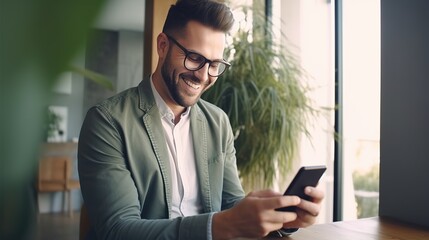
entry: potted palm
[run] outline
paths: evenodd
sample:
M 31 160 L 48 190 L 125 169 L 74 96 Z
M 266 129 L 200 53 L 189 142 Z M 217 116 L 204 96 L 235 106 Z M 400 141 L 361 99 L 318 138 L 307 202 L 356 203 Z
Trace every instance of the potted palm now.
M 247 30 L 241 26 L 232 37 L 232 42 L 228 44 L 225 54 L 232 67 L 217 80 L 215 85 L 203 95 L 203 98 L 215 104 L 224 110 L 228 115 L 236 137 L 235 142 L 237 164 L 245 190 L 250 190 L 256 187 L 271 187 L 276 175 L 284 176 L 290 168 L 302 133 L 307 133 L 306 124 L 306 119 L 314 111 L 306 94 L 309 89 L 302 82 L 303 72 L 293 55 L 289 53 L 285 47 L 272 41 L 272 29 L 263 15 L 257 14 L 253 8 L 253 29 Z M 243 8 L 244 13 L 248 10 Z

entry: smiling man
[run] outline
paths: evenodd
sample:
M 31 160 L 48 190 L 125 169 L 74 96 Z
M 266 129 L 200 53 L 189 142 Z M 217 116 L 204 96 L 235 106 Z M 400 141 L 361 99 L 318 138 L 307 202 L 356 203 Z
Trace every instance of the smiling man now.
M 255 191 L 245 196 L 240 183 L 236 165 L 233 133 L 226 114 L 219 108 L 201 99 L 201 94 L 213 85 L 217 79 L 231 65 L 223 59 L 226 35 L 233 23 L 232 13 L 228 7 L 215 1 L 201 0 L 179 0 L 169 11 L 163 30 L 157 37 L 158 64 L 155 72 L 137 86 L 106 100 L 89 110 L 82 127 L 78 149 L 79 170 L 82 192 L 91 225 L 86 239 L 228 239 L 240 237 L 256 238 L 265 236 L 272 232 L 288 234 L 298 228 L 313 224 L 319 212 L 323 194 L 319 189 L 307 187 L 306 192 L 313 200 L 307 201 L 294 196 L 284 196 L 270 190 Z M 297 212 L 280 212 L 275 209 L 289 206 L 298 206 Z
M 171 109 L 177 118 L 185 109 L 196 104 L 203 92 L 215 83 L 217 77 L 225 71 L 230 65 L 222 59 L 225 46 L 225 33 L 221 31 L 210 28 L 197 21 L 189 21 L 184 29 L 179 32 L 169 28 L 168 26 L 164 28 L 164 32 L 158 36 L 158 46 L 159 62 L 158 67 L 152 76 L 155 87 L 165 102 Z M 186 48 L 176 40 L 176 38 L 181 40 L 188 48 Z

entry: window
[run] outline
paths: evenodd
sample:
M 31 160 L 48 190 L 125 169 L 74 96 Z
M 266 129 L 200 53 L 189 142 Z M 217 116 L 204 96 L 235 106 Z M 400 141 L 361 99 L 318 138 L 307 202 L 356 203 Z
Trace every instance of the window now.
M 378 215 L 379 158 L 380 118 L 380 1 L 374 0 L 342 0 L 342 55 L 342 95 L 343 129 L 342 135 L 343 153 L 342 159 L 343 165 L 343 220 L 376 216 Z
M 318 0 L 309 1 L 289 0 L 285 1 L 273 0 L 273 20 L 280 25 L 287 38 L 282 39 L 290 49 L 298 56 L 303 67 L 309 76 L 308 81 L 314 87 L 310 95 L 318 107 L 325 107 L 333 109 L 337 104 L 341 128 L 339 134 L 338 145 L 341 151 L 334 149 L 333 139 L 334 111 L 323 112 L 311 125 L 311 136 L 309 140 L 303 137 L 299 159 L 301 165 L 325 164 L 329 167 L 321 184 L 326 193 L 326 197 L 322 214 L 319 218 L 319 222 L 330 222 L 334 220 L 343 220 L 374 216 L 378 214 L 378 187 L 380 104 L 380 2 L 372 0 L 340 0 L 336 1 Z M 334 158 L 335 154 L 340 154 L 338 161 L 341 162 L 339 172 L 341 177 L 337 183 L 340 201 L 335 204 L 341 208 L 334 214 Z M 335 63 L 337 59 L 341 74 L 339 91 L 341 102 L 335 103 L 336 88 L 335 81 Z M 342 17 L 337 19 L 341 27 L 335 33 L 335 10 L 336 6 Z M 340 49 L 335 49 L 335 34 L 340 37 Z M 342 55 L 335 59 L 336 50 Z
M 295 167 L 297 168 L 301 165 L 317 165 L 322 164 L 326 165 L 328 169 L 321 181 L 320 180 L 319 185 L 325 192 L 325 198 L 323 207 L 318 219 L 319 223 L 332 222 L 333 216 L 333 184 L 334 134 L 334 108 L 335 104 L 334 65 L 334 12 L 333 5 L 330 1 L 322 0 L 307 1 L 297 0 L 272 0 L 273 12 L 273 21 L 277 24 L 281 26 L 282 32 L 286 35 L 281 40 L 298 58 L 302 67 L 306 73 L 302 80 L 307 82 L 311 86 L 312 90 L 308 94 L 315 104 L 315 108 L 320 109 L 319 113 L 309 124 L 310 138 L 303 136 L 298 160 Z M 331 110 L 323 110 L 323 108 L 329 109 Z

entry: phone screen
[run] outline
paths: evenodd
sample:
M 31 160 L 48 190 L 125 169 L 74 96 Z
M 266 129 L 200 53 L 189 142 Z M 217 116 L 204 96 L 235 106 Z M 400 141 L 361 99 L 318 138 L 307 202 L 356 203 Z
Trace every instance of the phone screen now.
M 301 167 L 288 187 L 283 195 L 294 195 L 306 200 L 310 200 L 310 197 L 305 194 L 304 191 L 305 187 L 310 186 L 314 187 L 318 185 L 319 180 L 323 174 L 326 170 L 326 166 L 321 165 L 319 166 L 305 166 Z M 295 211 L 297 207 L 291 206 L 293 207 L 287 207 L 276 209 L 282 211 Z

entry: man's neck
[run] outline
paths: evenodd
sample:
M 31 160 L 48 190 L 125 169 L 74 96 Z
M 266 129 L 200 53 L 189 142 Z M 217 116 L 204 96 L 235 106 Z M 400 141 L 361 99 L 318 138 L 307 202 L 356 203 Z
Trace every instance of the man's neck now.
M 167 91 L 165 91 L 166 87 L 165 85 L 164 89 L 161 85 L 162 84 L 166 85 L 165 84 L 162 80 L 160 74 L 155 71 L 152 76 L 152 81 L 155 88 L 155 89 L 161 97 L 167 106 L 170 108 L 174 115 L 174 123 L 176 124 L 180 121 L 180 117 L 182 113 L 186 112 L 187 108 L 180 105 L 175 102 Z

